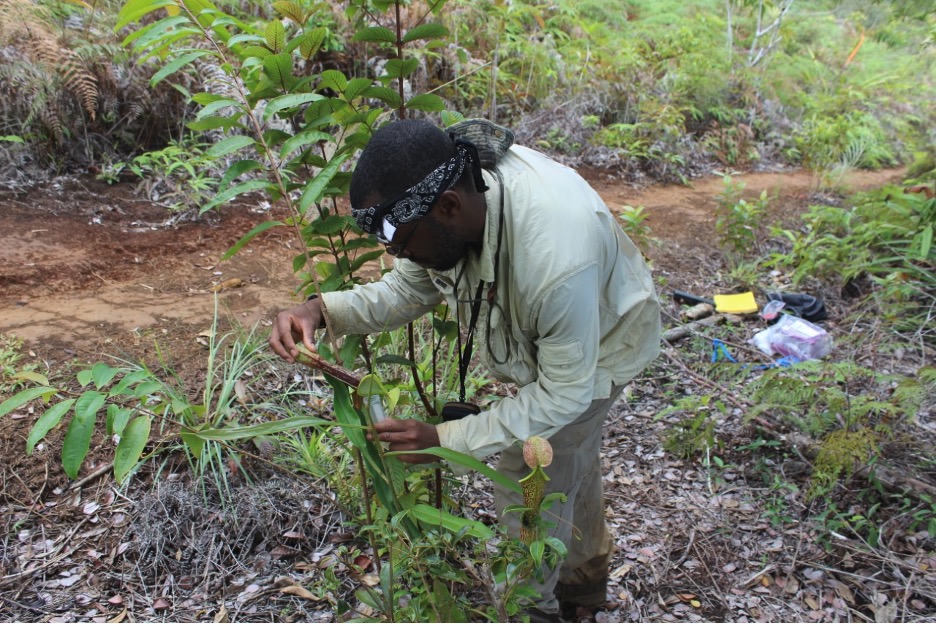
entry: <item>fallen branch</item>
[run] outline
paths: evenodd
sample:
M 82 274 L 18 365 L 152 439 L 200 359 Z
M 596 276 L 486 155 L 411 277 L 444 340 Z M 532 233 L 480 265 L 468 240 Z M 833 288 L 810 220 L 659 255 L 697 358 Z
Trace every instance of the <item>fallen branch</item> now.
M 717 314 L 716 315 L 708 317 L 683 325 L 669 329 L 663 332 L 662 338 L 670 343 L 686 337 L 703 327 L 711 327 L 723 323 L 726 319 L 725 315 Z

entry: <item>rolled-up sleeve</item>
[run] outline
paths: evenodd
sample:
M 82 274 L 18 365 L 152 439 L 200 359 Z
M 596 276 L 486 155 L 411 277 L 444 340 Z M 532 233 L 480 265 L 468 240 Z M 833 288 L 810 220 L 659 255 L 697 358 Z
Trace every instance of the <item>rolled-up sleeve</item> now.
M 396 259 L 392 270 L 379 281 L 356 287 L 352 290 L 323 293 L 322 300 L 328 315 L 329 330 L 333 335 L 363 334 L 393 330 L 425 314 L 442 300 L 441 294 L 433 284 L 429 273 L 411 261 Z
M 591 264 L 565 277 L 538 302 L 534 302 L 535 325 L 538 337 L 535 342 L 537 355 L 537 380 L 520 388 L 515 397 L 503 398 L 490 410 L 455 421 L 439 424 L 438 431 L 442 446 L 471 455 L 479 459 L 506 448 L 515 442 L 536 435 L 548 438 L 583 414 L 593 399 L 593 381 L 598 361 L 600 333 L 599 308 L 591 302 L 597 301 L 600 288 L 597 265 Z

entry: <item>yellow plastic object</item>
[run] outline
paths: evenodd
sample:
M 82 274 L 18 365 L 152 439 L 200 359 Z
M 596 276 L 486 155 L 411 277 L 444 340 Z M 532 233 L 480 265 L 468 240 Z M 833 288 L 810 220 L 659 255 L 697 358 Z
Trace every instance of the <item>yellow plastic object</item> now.
M 753 292 L 748 291 L 743 293 L 727 295 L 715 295 L 714 299 L 716 311 L 720 313 L 739 314 L 747 314 L 757 312 L 759 308 L 754 298 Z

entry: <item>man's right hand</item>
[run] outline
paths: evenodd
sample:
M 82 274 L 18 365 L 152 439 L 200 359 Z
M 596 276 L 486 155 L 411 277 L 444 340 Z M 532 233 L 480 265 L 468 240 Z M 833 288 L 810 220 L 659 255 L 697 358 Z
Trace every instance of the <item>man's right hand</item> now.
M 289 362 L 294 362 L 298 354 L 296 342 L 300 342 L 312 352 L 316 351 L 313 341 L 315 330 L 319 328 L 323 318 L 321 300 L 316 298 L 307 301 L 302 304 L 280 312 L 275 319 L 269 341 L 270 346 L 276 354 Z

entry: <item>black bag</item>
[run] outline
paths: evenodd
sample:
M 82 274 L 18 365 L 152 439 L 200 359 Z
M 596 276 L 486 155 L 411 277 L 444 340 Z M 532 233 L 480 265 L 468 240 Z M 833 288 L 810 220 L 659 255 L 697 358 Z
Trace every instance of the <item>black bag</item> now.
M 788 311 L 797 316 L 811 322 L 817 322 L 827 319 L 828 315 L 823 300 L 813 296 L 805 294 L 773 292 L 775 293 L 767 293 L 768 300 L 773 301 L 781 301 L 785 304 L 784 311 Z

